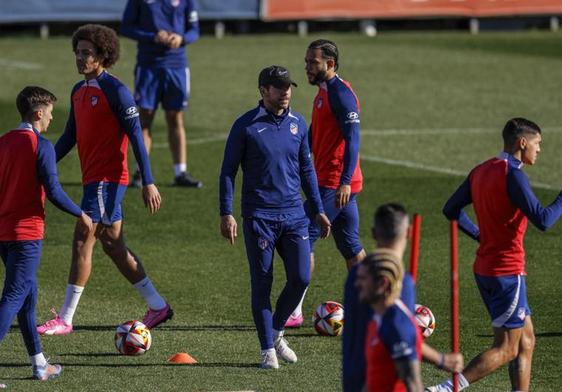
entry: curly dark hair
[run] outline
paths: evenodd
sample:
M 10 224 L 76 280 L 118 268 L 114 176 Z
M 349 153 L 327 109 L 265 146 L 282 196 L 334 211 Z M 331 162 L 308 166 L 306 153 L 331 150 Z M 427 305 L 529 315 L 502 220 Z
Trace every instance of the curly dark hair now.
M 104 68 L 108 68 L 115 64 L 119 58 L 120 49 L 118 36 L 114 30 L 105 26 L 97 24 L 88 24 L 80 27 L 75 31 L 72 37 L 72 48 L 75 53 L 79 41 L 83 40 L 91 42 L 95 46 L 97 54 L 101 56 L 102 60 L 102 64 Z

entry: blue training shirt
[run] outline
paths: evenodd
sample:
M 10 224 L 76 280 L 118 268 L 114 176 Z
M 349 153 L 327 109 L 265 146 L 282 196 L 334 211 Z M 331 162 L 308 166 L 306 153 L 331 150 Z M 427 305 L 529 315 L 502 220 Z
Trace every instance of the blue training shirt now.
M 82 210 L 69 198 L 62 188 L 58 178 L 56 163 L 56 156 L 54 148 L 50 141 L 40 136 L 38 132 L 34 130 L 38 138 L 37 169 L 39 178 L 44 187 L 46 195 L 50 202 L 60 210 L 78 217 L 82 215 Z
M 240 165 L 243 171 L 242 200 L 242 216 L 281 220 L 283 216 L 304 216 L 303 202 L 300 191 L 301 186 L 310 202 L 314 214 L 324 213 L 317 182 L 309 151 L 306 122 L 300 114 L 288 110 L 279 117 L 268 112 L 260 101 L 259 105 L 237 119 L 233 125 L 226 143 L 220 178 L 220 216 L 232 215 L 232 205 L 236 174 Z
M 200 34 L 197 11 L 193 0 L 129 0 L 124 11 L 121 28 L 121 34 L 138 42 L 137 64 L 143 66 L 170 67 L 174 68 L 187 67 L 188 61 L 185 50 L 185 46 L 197 40 Z M 155 37 L 160 30 L 176 33 L 183 37 L 183 42 L 179 48 L 173 49 L 165 45 L 155 42 Z
M 345 326 L 343 331 L 342 344 L 342 383 L 344 392 L 362 392 L 365 383 L 366 371 L 365 342 L 368 324 L 373 317 L 373 311 L 371 307 L 359 301 L 358 292 L 355 283 L 359 264 L 353 266 L 349 272 L 345 285 L 344 292 Z M 405 273 L 401 295 L 401 300 L 414 315 L 415 313 L 416 294 L 414 281 L 410 273 Z

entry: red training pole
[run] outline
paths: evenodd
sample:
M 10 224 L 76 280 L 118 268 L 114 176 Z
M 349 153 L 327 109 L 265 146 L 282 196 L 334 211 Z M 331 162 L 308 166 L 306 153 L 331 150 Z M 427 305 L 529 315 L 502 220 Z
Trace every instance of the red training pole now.
M 419 248 L 421 236 L 421 215 L 417 214 L 414 214 L 413 217 L 411 239 L 410 266 L 410 273 L 415 283 L 417 279 L 418 262 L 419 256 Z
M 460 351 L 459 321 L 459 291 L 458 268 L 458 226 L 457 221 L 450 221 L 450 249 L 451 271 L 451 306 L 452 352 L 457 353 Z M 459 392 L 459 373 L 453 373 L 453 392 Z

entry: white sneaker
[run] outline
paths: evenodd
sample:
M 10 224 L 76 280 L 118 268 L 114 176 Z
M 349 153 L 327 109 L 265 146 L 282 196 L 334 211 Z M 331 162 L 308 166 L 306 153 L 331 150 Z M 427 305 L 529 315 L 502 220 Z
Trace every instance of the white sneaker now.
M 283 335 L 281 335 L 276 338 L 274 342 L 274 346 L 277 356 L 284 360 L 285 362 L 290 363 L 297 363 L 297 357 L 294 351 L 290 349 L 287 342 L 283 337 Z
M 274 350 L 262 350 L 261 353 L 261 363 L 260 367 L 263 369 L 278 369 L 279 365 L 277 357 Z

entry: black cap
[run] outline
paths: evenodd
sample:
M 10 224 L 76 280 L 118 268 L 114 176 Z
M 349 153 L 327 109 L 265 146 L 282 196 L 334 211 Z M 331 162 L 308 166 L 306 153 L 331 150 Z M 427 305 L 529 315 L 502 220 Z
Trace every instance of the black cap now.
M 260 72 L 258 82 L 258 86 L 273 86 L 279 88 L 287 87 L 291 85 L 297 87 L 297 85 L 291 78 L 288 70 L 281 66 L 272 65 L 264 69 Z

